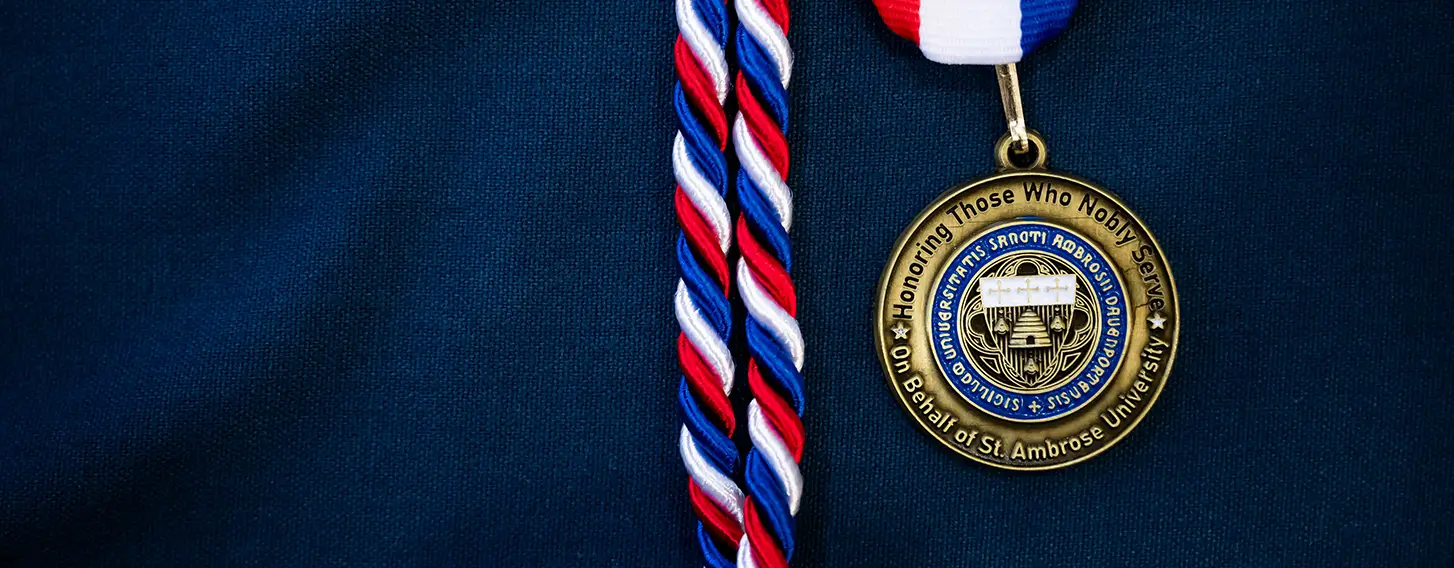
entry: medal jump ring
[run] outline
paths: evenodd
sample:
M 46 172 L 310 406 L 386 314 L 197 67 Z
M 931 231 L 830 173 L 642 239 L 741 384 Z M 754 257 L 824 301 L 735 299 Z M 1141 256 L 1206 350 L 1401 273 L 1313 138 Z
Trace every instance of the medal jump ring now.
M 995 160 L 998 168 L 1002 170 L 1035 170 L 1044 169 L 1048 161 L 1048 150 L 1044 139 L 1037 131 L 1027 129 L 1026 133 L 1029 148 L 1022 152 L 1013 149 L 1015 139 L 1012 132 L 1008 132 L 1000 138 L 994 149 Z

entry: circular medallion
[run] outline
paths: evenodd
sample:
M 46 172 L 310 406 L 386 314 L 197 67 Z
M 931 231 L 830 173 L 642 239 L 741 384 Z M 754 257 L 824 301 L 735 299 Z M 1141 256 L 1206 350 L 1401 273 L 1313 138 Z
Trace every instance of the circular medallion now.
M 1177 296 L 1162 250 L 1142 223 L 1115 195 L 1071 176 L 1035 169 L 1004 172 L 951 189 L 920 214 L 898 240 L 879 284 L 875 316 L 877 350 L 890 384 L 905 407 L 926 431 L 955 452 L 986 464 L 1011 469 L 1049 469 L 1083 461 L 1114 444 L 1139 423 L 1161 392 L 1174 356 L 1179 326 Z

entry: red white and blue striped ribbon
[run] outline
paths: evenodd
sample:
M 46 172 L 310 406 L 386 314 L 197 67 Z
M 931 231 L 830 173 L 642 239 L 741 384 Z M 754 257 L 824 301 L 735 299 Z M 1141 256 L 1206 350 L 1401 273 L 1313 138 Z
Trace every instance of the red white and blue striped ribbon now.
M 873 0 L 883 20 L 895 33 L 916 43 L 927 58 L 940 63 L 996 65 L 1018 62 L 1024 56 L 1065 29 L 1078 0 Z

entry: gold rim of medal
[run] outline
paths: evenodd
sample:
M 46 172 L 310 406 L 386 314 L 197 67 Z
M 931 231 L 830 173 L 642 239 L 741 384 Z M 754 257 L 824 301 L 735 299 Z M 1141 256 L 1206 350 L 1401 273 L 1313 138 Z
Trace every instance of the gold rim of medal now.
M 914 219 L 897 241 L 877 287 L 874 330 L 877 354 L 897 398 L 925 431 L 958 454 L 995 467 L 1017 470 L 1043 470 L 1067 466 L 1096 456 L 1124 438 L 1143 419 L 1163 389 L 1174 358 L 1180 326 L 1177 291 L 1162 249 L 1141 220 L 1115 195 L 1087 181 L 1045 169 L 1046 145 L 1036 133 L 1006 134 L 995 148 L 1000 172 L 948 189 Z M 1022 144 L 1028 137 L 1028 161 L 1013 161 L 1012 138 Z

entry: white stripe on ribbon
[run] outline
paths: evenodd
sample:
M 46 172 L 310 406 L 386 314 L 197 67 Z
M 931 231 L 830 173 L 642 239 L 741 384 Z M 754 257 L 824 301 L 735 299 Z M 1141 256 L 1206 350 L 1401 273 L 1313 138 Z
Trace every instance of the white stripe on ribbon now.
M 698 169 L 687 150 L 683 137 L 679 132 L 674 141 L 672 158 L 676 180 L 695 207 L 704 217 L 712 227 L 719 241 L 720 248 L 724 253 L 729 249 L 731 242 L 731 224 L 730 215 L 724 199 Z
M 733 386 L 735 367 L 731 354 L 724 340 L 716 335 L 716 331 L 710 325 L 693 303 L 691 296 L 684 282 L 680 280 L 675 298 L 675 309 L 679 327 L 717 375 L 725 393 L 730 394 Z
M 764 153 L 748 127 L 742 114 L 738 113 L 735 120 L 733 130 L 733 139 L 738 159 L 751 180 L 763 191 L 779 217 L 780 223 L 785 230 L 789 230 L 792 223 L 792 191 L 783 180 L 769 158 Z
M 756 449 L 760 451 L 783 484 L 783 488 L 789 499 L 791 514 L 797 515 L 804 486 L 803 478 L 798 464 L 775 428 L 764 416 L 757 401 L 753 400 L 749 406 L 748 424 L 750 437 Z
M 680 454 L 690 475 L 709 498 L 737 521 L 739 525 L 743 522 L 743 493 L 731 479 L 718 470 L 701 455 L 688 428 L 683 425 L 679 439 Z
M 1021 42 L 1022 38 L 1020 0 L 920 0 L 919 13 L 919 47 L 926 57 L 933 61 L 950 64 L 977 64 L 992 65 L 1018 62 L 1022 56 Z
M 739 259 L 738 268 L 739 288 L 745 304 L 752 318 L 765 327 L 777 338 L 778 342 L 786 347 L 793 360 L 795 368 L 800 371 L 803 367 L 805 346 L 798 324 L 795 319 L 782 308 L 760 288 L 746 262 Z
M 692 0 L 676 0 L 676 14 L 680 33 L 713 81 L 719 103 L 725 101 L 728 90 L 728 79 L 726 58 L 724 46 L 718 44 L 700 18 L 692 4 Z
M 793 53 L 783 30 L 771 17 L 757 0 L 736 0 L 736 11 L 741 25 L 766 49 L 776 65 L 782 85 L 786 89 L 790 79 L 793 63 Z

